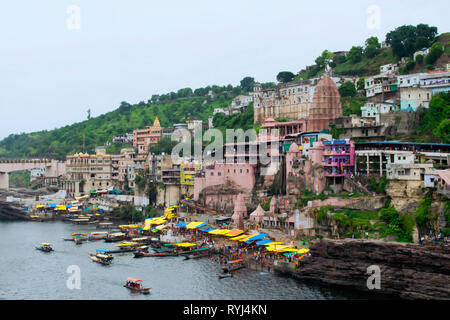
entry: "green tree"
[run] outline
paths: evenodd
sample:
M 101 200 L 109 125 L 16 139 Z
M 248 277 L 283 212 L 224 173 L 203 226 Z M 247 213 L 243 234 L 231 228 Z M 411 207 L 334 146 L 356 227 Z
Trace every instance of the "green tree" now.
M 279 72 L 276 78 L 278 82 L 283 82 L 283 83 L 292 81 L 295 76 L 292 72 L 284 71 L 280 72 Z
M 442 44 L 438 42 L 435 42 L 430 49 L 430 51 L 425 58 L 425 62 L 429 65 L 430 65 L 434 64 L 437 60 L 443 53 L 444 52 Z
M 365 86 L 365 79 L 368 77 L 362 77 L 358 79 L 357 84 L 357 90 L 364 90 Z
M 424 61 L 424 56 L 420 54 L 418 54 L 415 59 L 416 63 L 420 65 L 422 65 Z
M 390 32 L 386 35 L 386 41 L 392 48 L 394 55 L 399 58 L 410 56 L 416 51 L 424 47 L 428 47 L 434 40 L 437 34 L 437 27 L 431 27 L 425 24 L 420 24 L 415 27 L 411 25 L 407 25 L 401 26 Z
M 331 62 L 333 62 L 335 56 L 334 53 L 331 52 L 327 50 L 324 50 L 320 56 L 316 58 L 315 62 L 320 68 L 324 68 L 326 65 L 330 65 Z M 284 81 L 279 81 L 282 82 Z
M 363 54 L 363 48 L 360 46 L 353 46 L 350 50 L 347 56 L 348 60 L 352 62 L 352 63 L 356 63 L 362 60 Z
M 377 37 L 371 37 L 366 40 L 365 45 L 364 53 L 366 57 L 371 58 L 375 57 L 380 51 L 381 47 L 381 45 Z
M 240 82 L 240 86 L 244 92 L 249 92 L 253 90 L 253 88 L 255 81 L 253 77 L 244 77 Z
M 343 97 L 349 97 L 347 96 L 354 97 L 356 94 L 356 89 L 354 83 L 350 81 L 346 81 L 340 86 L 338 90 L 342 98 Z

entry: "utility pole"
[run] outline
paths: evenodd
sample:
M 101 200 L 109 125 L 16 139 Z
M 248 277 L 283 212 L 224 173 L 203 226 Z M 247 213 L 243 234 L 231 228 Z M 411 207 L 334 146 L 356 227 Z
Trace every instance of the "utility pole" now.
M 85 153 L 85 135 L 83 135 L 83 153 Z

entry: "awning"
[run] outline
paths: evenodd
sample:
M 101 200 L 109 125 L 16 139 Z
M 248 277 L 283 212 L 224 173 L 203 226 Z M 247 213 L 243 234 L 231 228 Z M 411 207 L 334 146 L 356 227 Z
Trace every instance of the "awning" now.
M 262 240 L 258 241 L 257 240 L 256 245 L 264 245 L 272 243 L 273 242 L 269 239 L 264 239 Z
M 251 237 L 251 235 L 248 235 L 238 241 L 243 242 L 245 242 L 247 240 L 249 240 L 247 239 Z
M 229 236 L 227 237 L 232 237 L 237 236 L 243 233 L 245 231 L 238 229 L 233 229 L 225 235 Z
M 235 241 L 243 239 L 248 239 L 249 235 L 242 235 L 235 237 L 229 239 Z
M 215 235 L 225 235 L 229 233 L 231 231 L 227 229 L 216 229 L 211 231 L 208 233 Z
M 208 232 L 213 230 L 215 229 L 208 225 L 204 225 L 200 227 L 198 227 L 198 230 L 204 232 Z
M 267 234 L 261 233 L 250 237 L 244 242 L 249 243 L 250 243 L 250 242 L 262 239 L 268 236 Z
M 193 221 L 188 224 L 187 224 L 186 228 L 189 229 L 193 229 L 206 225 L 206 222 Z
M 184 222 L 179 223 L 176 225 L 174 226 L 177 227 L 182 228 L 186 227 L 187 223 L 186 225 L 186 222 L 182 221 Z

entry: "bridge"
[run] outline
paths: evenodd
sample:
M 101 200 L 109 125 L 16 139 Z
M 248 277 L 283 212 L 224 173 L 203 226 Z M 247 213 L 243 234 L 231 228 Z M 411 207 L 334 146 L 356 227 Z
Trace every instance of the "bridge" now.
M 43 159 L 39 159 L 37 160 L 0 160 L 0 189 L 9 189 L 9 173 L 17 171 L 23 171 L 40 168 L 44 168 L 45 172 L 44 177 L 57 177 L 66 173 L 66 167 L 65 162 L 55 160 Z

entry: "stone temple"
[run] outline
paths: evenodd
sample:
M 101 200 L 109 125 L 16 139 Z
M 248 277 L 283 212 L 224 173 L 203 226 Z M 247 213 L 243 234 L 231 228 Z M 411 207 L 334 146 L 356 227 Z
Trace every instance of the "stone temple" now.
M 254 118 L 254 124 L 262 124 L 263 127 L 271 126 L 267 121 L 283 118 L 287 118 L 291 122 L 279 122 L 272 125 L 278 128 L 284 124 L 290 128 L 282 128 L 287 133 L 295 133 L 298 131 L 316 131 L 329 129 L 329 122 L 342 116 L 342 109 L 339 92 L 335 83 L 326 72 L 319 81 L 314 85 L 305 80 L 289 83 L 282 83 L 275 87 L 262 89 L 256 84 L 253 92 L 255 113 Z
M 342 116 L 342 106 L 340 100 L 340 95 L 337 86 L 326 72 L 317 85 L 315 89 L 311 108 L 309 110 L 309 115 L 307 121 L 307 130 L 310 131 L 321 131 L 319 130 L 329 129 L 329 122 Z

